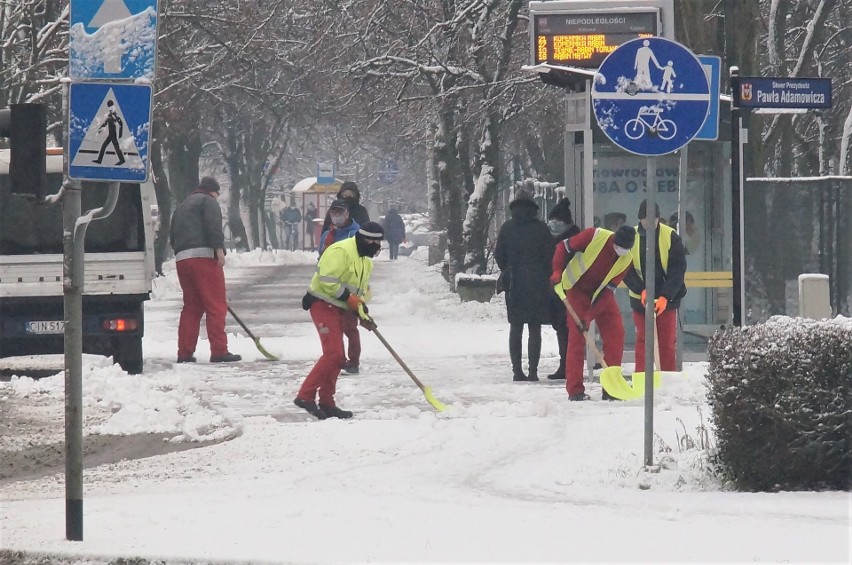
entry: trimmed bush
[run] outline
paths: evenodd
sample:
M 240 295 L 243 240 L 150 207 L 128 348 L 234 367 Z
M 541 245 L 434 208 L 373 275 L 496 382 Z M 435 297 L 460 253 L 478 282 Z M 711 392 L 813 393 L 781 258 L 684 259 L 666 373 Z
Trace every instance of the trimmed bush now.
M 852 427 L 852 320 L 839 318 L 833 321 L 817 321 L 777 316 L 760 325 L 722 330 L 712 337 L 709 344 L 708 398 L 717 438 L 717 465 L 739 490 L 754 491 L 841 489 L 852 489 L 852 457 L 850 450 Z

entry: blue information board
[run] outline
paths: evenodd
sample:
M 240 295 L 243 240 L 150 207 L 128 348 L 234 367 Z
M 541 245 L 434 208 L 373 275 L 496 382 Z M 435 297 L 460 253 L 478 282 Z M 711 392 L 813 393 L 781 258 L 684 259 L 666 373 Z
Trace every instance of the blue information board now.
M 115 80 L 130 80 L 142 78 L 153 80 L 156 56 L 158 11 L 157 0 L 71 0 L 70 7 L 69 40 L 69 75 L 72 80 L 106 79 Z
M 738 77 L 734 79 L 734 106 L 748 108 L 783 108 L 806 109 L 826 109 L 832 107 L 832 86 L 829 78 Z
M 85 82 L 81 83 L 71 83 L 69 90 L 69 177 L 78 180 L 144 182 L 148 177 L 148 150 L 151 116 L 152 86 L 143 84 L 130 84 Z
M 704 124 L 710 105 L 710 88 L 704 67 L 692 52 L 677 42 L 658 37 L 636 39 L 623 44 L 606 57 L 595 76 L 591 94 L 595 116 L 601 129 L 613 143 L 632 153 L 651 156 L 671 153 L 681 148 L 694 138 Z

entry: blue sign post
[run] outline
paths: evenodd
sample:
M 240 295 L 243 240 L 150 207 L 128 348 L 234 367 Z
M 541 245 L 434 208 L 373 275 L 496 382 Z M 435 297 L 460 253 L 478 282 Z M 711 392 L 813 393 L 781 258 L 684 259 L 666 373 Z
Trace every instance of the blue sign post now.
M 706 56 L 700 55 L 698 58 L 708 74 L 708 78 L 710 87 L 710 103 L 708 113 L 704 123 L 701 129 L 693 139 L 713 141 L 718 139 L 719 127 L 720 92 L 721 72 L 721 58 L 716 56 Z
M 591 94 L 595 116 L 600 127 L 612 142 L 629 152 L 648 156 L 665 155 L 678 150 L 694 138 L 704 123 L 710 104 L 710 89 L 704 67 L 692 52 L 677 42 L 658 37 L 636 39 L 623 44 L 607 56 L 596 73 Z

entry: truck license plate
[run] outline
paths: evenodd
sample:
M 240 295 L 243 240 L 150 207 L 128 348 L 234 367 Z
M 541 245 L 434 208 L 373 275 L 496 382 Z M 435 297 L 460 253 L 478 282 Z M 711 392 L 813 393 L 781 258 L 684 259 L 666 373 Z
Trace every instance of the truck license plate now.
M 33 334 L 59 334 L 64 332 L 64 321 L 28 321 L 26 324 L 26 332 Z

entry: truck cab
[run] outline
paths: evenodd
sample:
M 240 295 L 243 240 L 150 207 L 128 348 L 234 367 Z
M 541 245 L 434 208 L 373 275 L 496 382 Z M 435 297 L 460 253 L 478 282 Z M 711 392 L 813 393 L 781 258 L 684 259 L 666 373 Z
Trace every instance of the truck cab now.
M 110 356 L 129 374 L 140 374 L 143 367 L 144 302 L 150 298 L 154 273 L 154 225 L 151 209 L 157 209 L 153 185 L 149 183 L 122 183 L 117 204 L 112 215 L 89 224 L 85 241 L 85 271 L 83 291 L 83 353 Z M 63 232 L 62 206 L 29 199 L 11 193 L 9 170 L 9 151 L 0 151 L 0 357 L 64 353 Z M 108 184 L 82 182 L 82 212 L 100 207 L 106 202 Z M 63 159 L 61 150 L 48 150 L 47 165 L 48 192 L 59 192 L 63 179 Z

